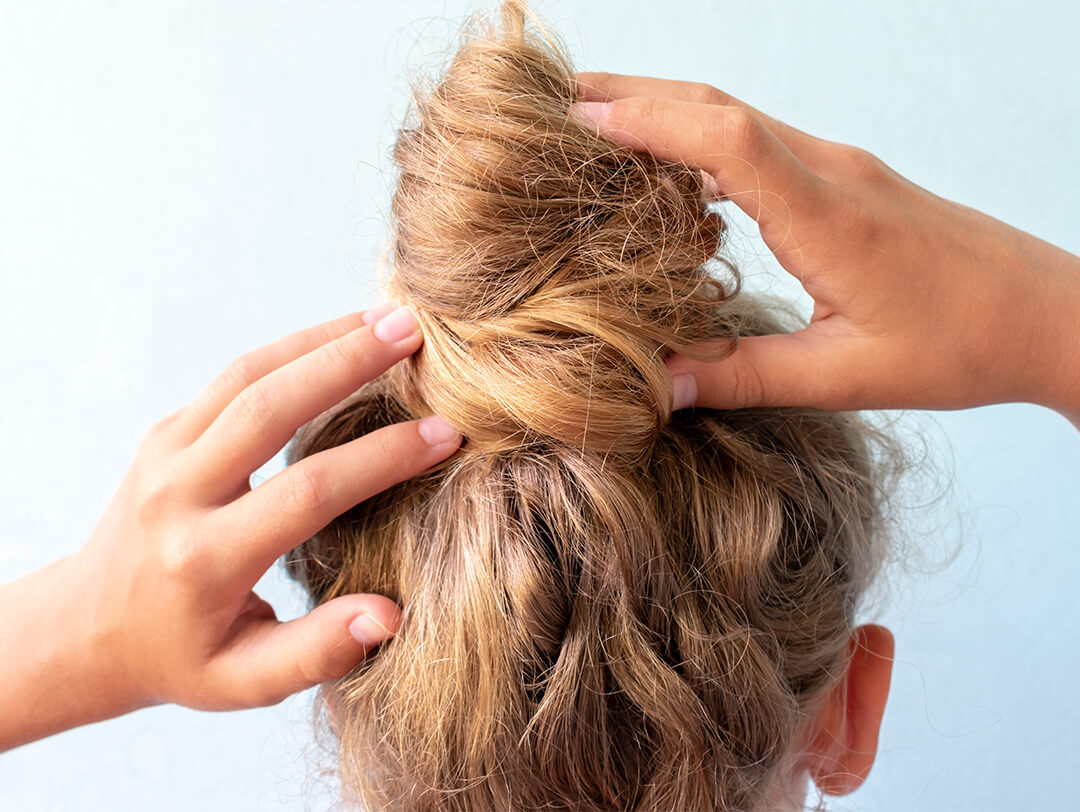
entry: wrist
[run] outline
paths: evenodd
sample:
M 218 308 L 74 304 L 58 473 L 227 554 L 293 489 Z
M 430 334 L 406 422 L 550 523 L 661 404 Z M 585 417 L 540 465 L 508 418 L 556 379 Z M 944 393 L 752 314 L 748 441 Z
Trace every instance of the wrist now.
M 114 717 L 157 702 L 144 695 L 130 667 L 126 631 L 117 625 L 118 617 L 110 608 L 116 598 L 108 594 L 111 588 L 106 573 L 100 572 L 82 551 L 59 562 L 63 567 L 56 580 L 65 587 L 65 598 L 57 604 L 56 635 L 65 641 L 64 661 L 82 678 L 82 696 L 86 708 L 97 716 L 93 721 Z
M 1044 249 L 1041 254 L 1036 277 L 1042 295 L 1042 305 L 1034 316 L 1039 325 L 1041 338 L 1031 349 L 1029 359 L 1033 369 L 1038 371 L 1029 400 L 1059 412 L 1080 426 L 1080 322 L 1080 258 L 1043 242 Z
M 116 660 L 102 644 L 108 637 L 96 624 L 93 604 L 87 602 L 87 575 L 78 556 L 63 559 L 0 587 L 0 617 L 18 619 L 0 628 L 0 649 L 18 653 L 7 661 L 0 679 L 0 718 L 6 720 L 0 731 L 0 751 L 71 728 L 117 716 L 146 704 L 115 671 Z

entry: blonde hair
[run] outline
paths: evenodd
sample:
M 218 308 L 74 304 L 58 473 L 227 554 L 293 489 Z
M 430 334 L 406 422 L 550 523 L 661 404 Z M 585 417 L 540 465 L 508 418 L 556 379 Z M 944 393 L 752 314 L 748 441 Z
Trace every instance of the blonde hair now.
M 293 461 L 397 421 L 439 412 L 467 436 L 452 459 L 349 510 L 288 557 L 289 569 L 318 603 L 349 592 L 377 592 L 401 602 L 404 620 L 399 633 L 348 676 L 327 688 L 340 744 L 340 774 L 345 794 L 374 809 L 441 810 L 559 809 L 744 810 L 758 809 L 797 743 L 802 724 L 843 672 L 857 604 L 882 559 L 880 477 L 873 451 L 882 438 L 854 416 L 799 409 L 671 411 L 671 381 L 662 362 L 672 351 L 719 358 L 743 335 L 778 331 L 774 315 L 738 292 L 738 274 L 718 259 L 724 223 L 703 206 L 700 173 L 619 147 L 566 113 L 578 90 L 568 59 L 519 2 L 506 2 L 500 27 L 493 24 L 467 38 L 439 80 L 416 93 L 414 119 L 398 135 L 394 153 L 400 174 L 393 202 L 394 244 L 390 295 L 414 307 L 426 335 L 423 349 L 302 430 L 289 453 Z

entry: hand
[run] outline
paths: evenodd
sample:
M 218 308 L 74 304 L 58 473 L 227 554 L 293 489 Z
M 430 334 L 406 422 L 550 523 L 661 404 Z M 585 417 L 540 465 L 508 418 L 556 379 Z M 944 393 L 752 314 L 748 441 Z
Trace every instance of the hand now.
M 719 192 L 757 221 L 764 241 L 785 269 L 798 278 L 815 302 L 809 326 L 789 335 L 742 338 L 734 352 L 722 362 L 704 363 L 675 355 L 669 362 L 671 373 L 692 373 L 697 385 L 696 404 L 717 408 L 799 405 L 838 410 L 872 408 L 960 408 L 1002 401 L 1033 401 L 1075 416 L 1080 413 L 1080 333 L 1074 323 L 1080 308 L 1080 259 L 986 215 L 934 195 L 908 181 L 866 151 L 816 138 L 774 119 L 707 85 L 588 72 L 578 76 L 582 101 L 574 106 L 574 114 L 596 123 L 604 134 L 623 145 L 702 169 L 714 180 Z
M 422 336 L 410 311 L 404 308 L 388 315 L 386 305 L 300 332 L 239 358 L 189 405 L 154 425 L 143 439 L 132 466 L 84 548 L 77 554 L 0 589 L 0 650 L 21 653 L 16 667 L 7 659 L 0 683 L 0 749 L 69 727 L 154 703 L 173 702 L 201 709 L 223 710 L 275 703 L 294 692 L 344 675 L 398 627 L 399 610 L 391 600 L 377 595 L 348 595 L 329 601 L 303 617 L 283 623 L 251 589 L 276 559 L 353 505 L 453 454 L 462 437 L 438 416 L 391 426 L 299 461 L 252 490 L 249 475 L 276 454 L 302 424 L 331 407 L 422 345 Z

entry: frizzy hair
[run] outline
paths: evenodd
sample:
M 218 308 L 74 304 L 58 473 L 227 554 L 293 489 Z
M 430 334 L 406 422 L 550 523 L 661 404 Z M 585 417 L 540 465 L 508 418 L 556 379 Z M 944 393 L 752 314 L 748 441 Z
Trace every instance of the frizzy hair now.
M 725 237 L 722 219 L 703 205 L 700 173 L 616 145 L 567 113 L 578 92 L 569 59 L 520 2 L 504 2 L 500 19 L 473 30 L 438 79 L 415 93 L 413 116 L 397 137 L 390 296 L 413 307 L 425 333 L 422 349 L 301 430 L 290 449 L 291 462 L 392 423 L 439 412 L 466 435 L 463 447 L 447 461 L 352 508 L 287 557 L 288 568 L 317 604 L 355 591 L 386 594 L 403 607 L 401 631 L 349 675 L 325 688 L 340 746 L 340 776 L 345 796 L 375 810 L 758 810 L 798 746 L 803 726 L 844 670 L 856 609 L 883 556 L 881 436 L 855 416 L 792 408 L 720 411 L 698 408 L 673 412 L 671 382 L 663 362 L 675 350 L 700 358 L 722 358 L 741 336 L 781 330 L 771 309 L 738 292 L 738 272 L 718 258 Z

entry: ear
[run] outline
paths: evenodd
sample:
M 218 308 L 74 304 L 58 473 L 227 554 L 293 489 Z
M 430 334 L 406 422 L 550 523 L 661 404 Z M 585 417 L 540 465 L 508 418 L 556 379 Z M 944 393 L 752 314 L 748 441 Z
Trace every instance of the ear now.
M 862 625 L 853 630 L 850 640 L 850 653 L 847 671 L 830 694 L 815 721 L 816 733 L 806 755 L 810 774 L 820 790 L 827 795 L 844 795 L 852 792 L 860 786 L 868 775 L 876 757 L 879 732 L 890 685 L 894 651 L 894 637 L 888 629 L 875 625 Z

